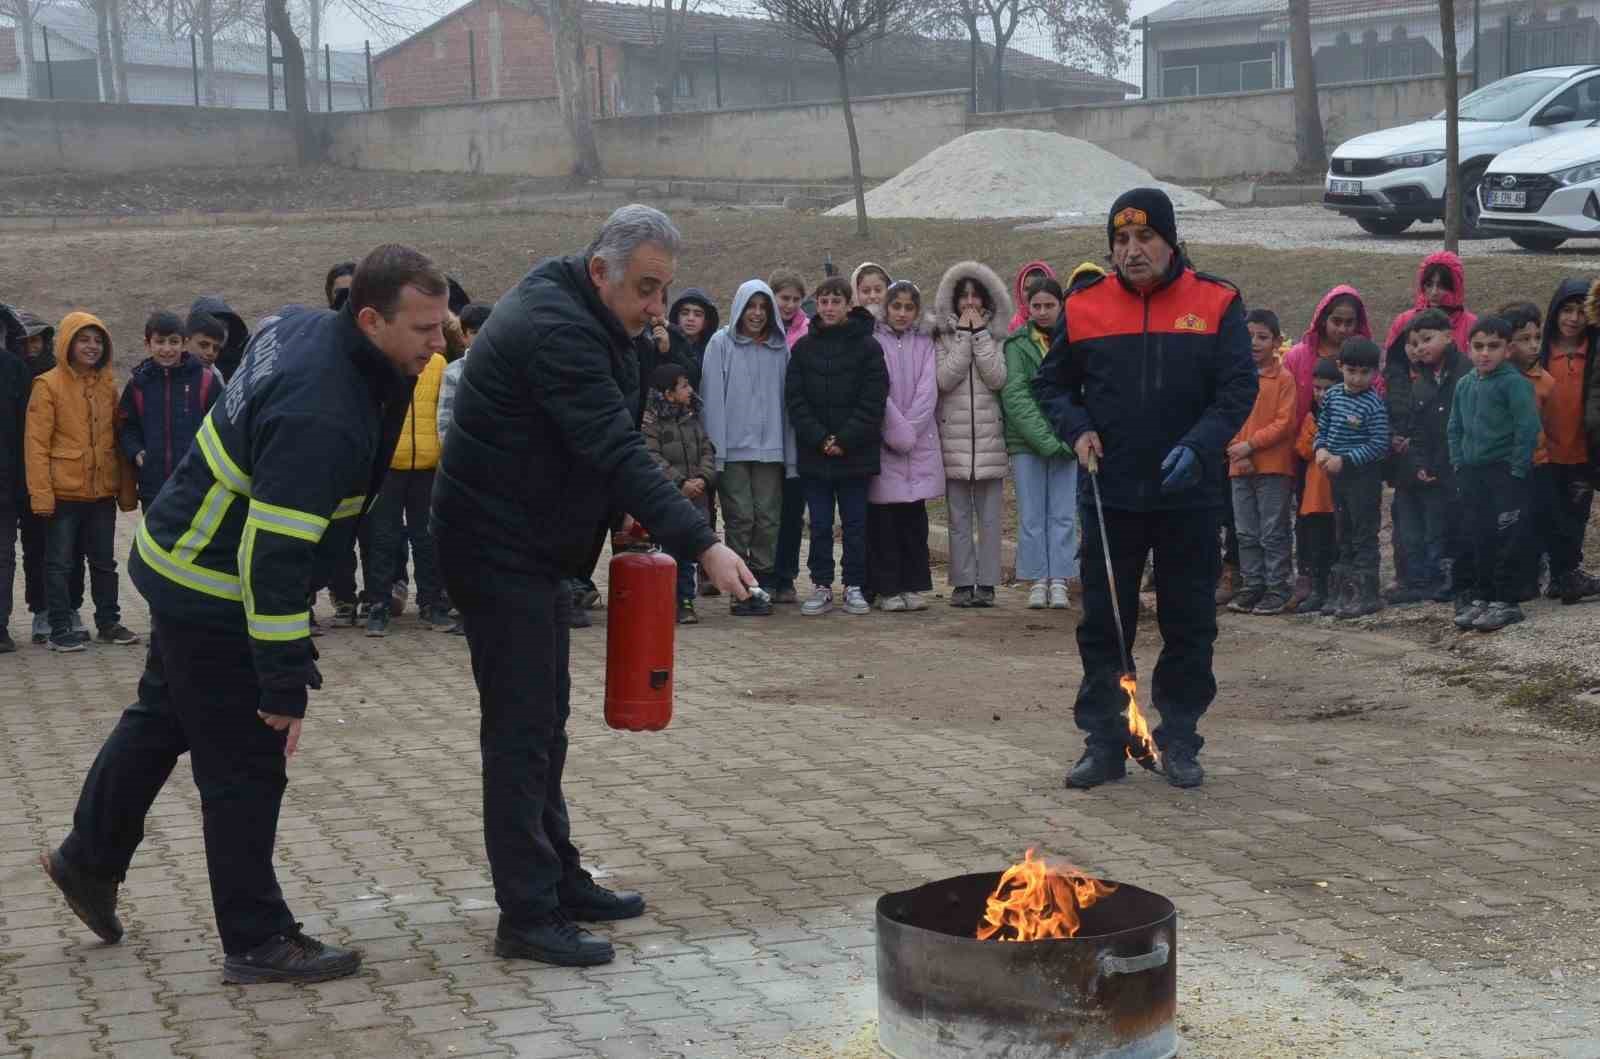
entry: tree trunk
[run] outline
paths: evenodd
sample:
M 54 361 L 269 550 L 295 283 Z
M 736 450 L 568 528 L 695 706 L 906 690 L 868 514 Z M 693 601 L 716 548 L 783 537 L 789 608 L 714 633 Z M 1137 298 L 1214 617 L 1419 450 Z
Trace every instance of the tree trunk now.
M 1441 47 L 1445 93 L 1446 155 L 1447 179 L 1445 205 L 1445 233 L 1444 248 L 1452 252 L 1458 251 L 1462 224 L 1458 100 L 1459 92 L 1457 50 L 1455 27 L 1455 0 L 1440 0 Z
M 115 102 L 116 95 L 112 64 L 109 18 L 109 0 L 97 0 L 94 8 L 96 19 L 96 54 L 100 85 L 100 98 L 102 102 Z
M 321 29 L 325 7 L 324 0 L 307 0 L 305 7 L 307 15 L 310 59 L 307 75 L 307 89 L 309 109 L 315 111 L 319 109 L 318 101 L 321 97 L 318 90 L 319 80 L 319 72 L 322 68 Z
M 21 39 L 21 45 L 24 79 L 24 98 L 40 98 L 43 94 L 40 89 L 35 68 L 34 31 L 33 11 L 28 0 L 23 1 L 16 12 L 17 32 Z
M 858 136 L 852 110 L 846 54 L 841 51 L 835 54 L 839 78 L 840 95 L 845 119 L 851 160 L 852 178 L 857 220 L 857 236 L 862 239 L 870 238 L 864 194 L 864 185 Z
M 574 176 L 585 183 L 601 176 L 601 166 L 594 130 L 589 98 L 583 33 L 581 20 L 582 0 L 548 0 L 560 106 L 575 149 Z
M 991 11 L 991 19 L 994 33 L 993 52 L 994 56 L 992 73 L 993 83 L 993 111 L 998 112 L 1005 110 L 1005 88 L 1003 66 L 1003 58 L 1011 34 L 1002 31 L 1000 9 L 996 8 Z
M 304 165 L 313 162 L 318 154 L 308 112 L 305 54 L 288 14 L 285 0 L 267 0 L 266 12 L 268 25 L 278 40 L 283 62 L 285 108 L 293 120 L 300 164 Z
M 109 10 L 109 21 L 112 70 L 117 102 L 125 104 L 129 102 L 125 56 L 125 34 L 120 0 L 105 0 Z
M 663 0 L 663 31 L 661 40 L 657 43 L 655 92 L 658 112 L 668 114 L 674 111 L 676 85 L 681 63 L 681 43 L 683 23 L 687 9 L 675 12 L 674 0 Z M 687 0 L 683 0 L 686 9 Z
M 201 49 L 203 98 L 207 106 L 216 106 L 218 102 L 216 87 L 215 48 L 215 29 L 213 9 L 213 0 L 198 0 L 197 14 Z
M 978 53 L 981 39 L 975 14 L 967 20 L 967 26 L 969 33 L 969 83 L 971 95 L 970 110 L 974 113 L 980 112 L 979 100 Z
M 1327 160 L 1326 145 L 1319 104 L 1310 31 L 1310 0 L 1290 0 L 1291 34 L 1291 49 L 1293 69 L 1295 123 L 1295 142 L 1298 166 L 1305 171 L 1325 167 Z

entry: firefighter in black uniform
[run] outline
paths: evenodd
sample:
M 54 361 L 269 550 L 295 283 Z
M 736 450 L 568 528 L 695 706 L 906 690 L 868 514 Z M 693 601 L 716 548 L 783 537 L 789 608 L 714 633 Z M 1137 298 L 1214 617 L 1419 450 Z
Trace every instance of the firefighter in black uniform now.
M 144 818 L 179 757 L 188 751 L 201 802 L 209 875 L 227 982 L 320 981 L 356 973 L 360 954 L 318 942 L 300 931 L 278 885 L 271 860 L 288 759 L 297 746 L 309 688 L 321 687 L 309 632 L 308 591 L 322 582 L 388 467 L 417 374 L 444 345 L 446 279 L 423 254 L 391 244 L 374 250 L 357 268 L 348 303 L 341 311 L 289 307 L 263 321 L 230 385 L 206 418 L 194 444 L 142 519 L 129 562 L 130 576 L 150 605 L 152 636 L 138 702 L 126 709 L 87 775 L 67 840 L 42 857 L 45 869 L 84 923 L 108 943 L 123 935 L 115 910 L 117 889 L 143 836 Z
M 1253 408 L 1258 388 L 1241 296 L 1232 284 L 1194 272 L 1180 250 L 1173 205 L 1160 189 L 1138 187 L 1115 202 L 1106 225 L 1115 271 L 1074 290 L 1066 299 L 1063 328 L 1032 384 L 1043 410 L 1087 470 L 1098 472 L 1108 540 L 1103 539 L 1092 507 L 1082 516 L 1084 613 L 1077 635 L 1084 676 L 1073 712 L 1086 737 L 1086 752 L 1066 777 L 1067 787 L 1087 788 L 1125 775 L 1126 697 L 1118 682 L 1126 666 L 1115 623 L 1104 555 L 1111 552 L 1126 643 L 1132 652 L 1138 617 L 1138 593 L 1146 555 L 1154 551 L 1157 609 L 1163 647 L 1150 684 L 1151 700 L 1162 719 L 1154 734 L 1170 784 L 1186 788 L 1201 784 L 1199 720 L 1214 699 L 1215 588 L 1220 566 L 1214 513 L 1227 483 L 1224 450 Z M 1088 475 L 1080 475 L 1080 497 L 1090 494 Z

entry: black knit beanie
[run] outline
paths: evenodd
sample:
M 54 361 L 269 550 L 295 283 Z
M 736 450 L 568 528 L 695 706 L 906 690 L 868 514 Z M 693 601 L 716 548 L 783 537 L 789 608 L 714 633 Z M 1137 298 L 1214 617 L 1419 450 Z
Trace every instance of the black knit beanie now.
M 1174 207 L 1168 195 L 1160 189 L 1144 187 L 1132 189 L 1120 195 L 1111 208 L 1107 225 L 1108 243 L 1114 243 L 1116 232 L 1121 228 L 1133 225 L 1147 226 L 1155 230 L 1175 250 L 1178 246 L 1178 240 Z

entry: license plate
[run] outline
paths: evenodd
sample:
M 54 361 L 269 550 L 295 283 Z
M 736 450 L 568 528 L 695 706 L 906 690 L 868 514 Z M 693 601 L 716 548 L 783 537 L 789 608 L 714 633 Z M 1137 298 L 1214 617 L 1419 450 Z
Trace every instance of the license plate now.
M 1351 180 L 1331 179 L 1329 183 L 1329 192 L 1334 195 L 1357 196 L 1362 193 L 1362 182 L 1358 180 Z
M 1499 208 L 1522 209 L 1527 207 L 1527 192 L 1523 190 L 1490 190 L 1487 195 L 1487 203 L 1490 208 Z

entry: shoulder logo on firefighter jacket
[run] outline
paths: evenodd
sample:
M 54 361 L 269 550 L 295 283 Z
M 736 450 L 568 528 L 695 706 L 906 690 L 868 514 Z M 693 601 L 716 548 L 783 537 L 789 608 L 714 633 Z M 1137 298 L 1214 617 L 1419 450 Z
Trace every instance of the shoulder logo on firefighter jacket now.
M 1188 313 L 1174 321 L 1173 327 L 1175 331 L 1204 333 L 1207 329 L 1207 320 L 1193 313 Z

